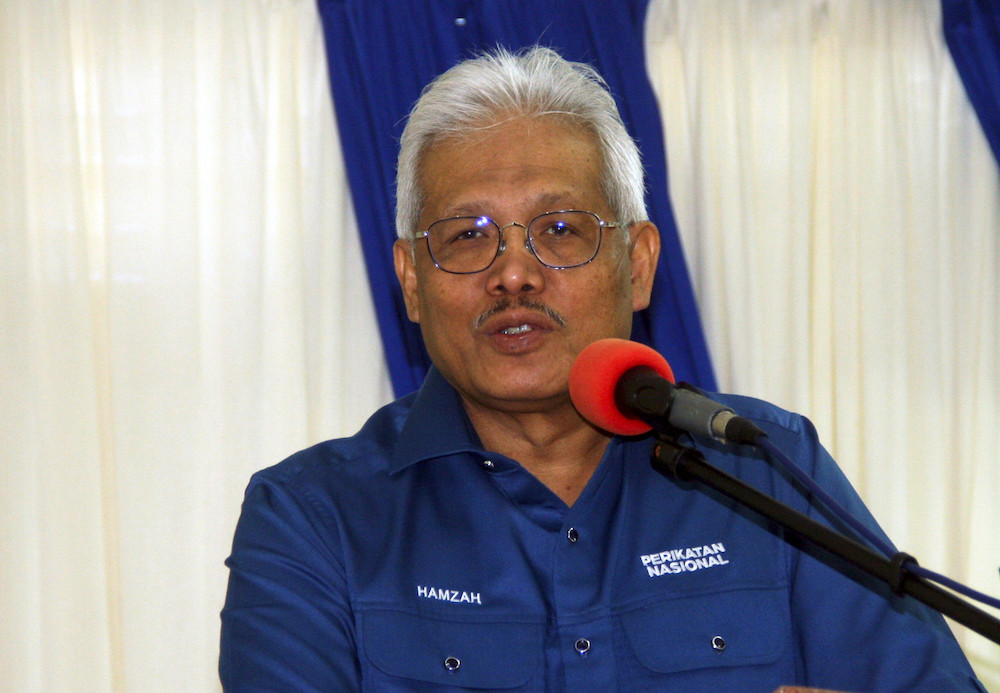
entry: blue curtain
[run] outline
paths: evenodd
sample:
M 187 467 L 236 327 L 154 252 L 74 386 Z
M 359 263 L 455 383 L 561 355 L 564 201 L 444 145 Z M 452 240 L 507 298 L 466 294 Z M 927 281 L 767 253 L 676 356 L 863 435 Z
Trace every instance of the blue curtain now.
M 456 62 L 499 44 L 513 49 L 537 43 L 554 48 L 569 59 L 593 64 L 609 82 L 626 124 L 641 147 L 648 176 L 650 218 L 661 230 L 663 247 L 651 307 L 636 316 L 633 339 L 649 344 L 667 357 L 679 378 L 712 390 L 716 386 L 669 199 L 662 131 L 658 108 L 645 72 L 643 29 L 647 0 L 510 0 L 502 2 L 478 0 L 317 0 L 325 35 L 331 84 L 347 172 L 361 232 L 365 259 L 395 394 L 405 394 L 418 388 L 430 364 L 417 327 L 408 321 L 392 263 L 391 246 L 394 241 L 394 180 L 396 152 L 405 117 L 425 84 Z
M 976 112 L 995 157 L 1000 163 L 1000 0 L 942 0 L 942 13 L 943 29 L 946 41 L 969 98 Z

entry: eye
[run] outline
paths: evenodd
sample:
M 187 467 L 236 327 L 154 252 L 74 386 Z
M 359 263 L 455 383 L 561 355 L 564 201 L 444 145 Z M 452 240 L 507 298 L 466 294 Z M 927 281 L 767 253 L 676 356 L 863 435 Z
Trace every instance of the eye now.
M 438 222 L 434 228 L 441 245 L 450 247 L 467 245 L 492 240 L 495 235 L 495 227 L 488 217 L 469 217 L 467 218 L 455 218 Z
M 554 220 L 546 223 L 540 231 L 540 234 L 553 239 L 566 238 L 580 235 L 580 231 L 573 225 L 563 220 Z
M 474 240 L 482 237 L 486 235 L 481 227 L 469 227 L 455 232 L 451 238 L 451 242 Z

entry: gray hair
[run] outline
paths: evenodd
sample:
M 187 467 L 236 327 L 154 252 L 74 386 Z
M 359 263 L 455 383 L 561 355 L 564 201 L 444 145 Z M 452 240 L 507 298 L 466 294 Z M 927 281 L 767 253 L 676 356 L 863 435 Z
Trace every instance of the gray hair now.
M 552 49 L 537 46 L 515 53 L 502 48 L 459 63 L 438 77 L 425 88 L 410 114 L 402 136 L 397 166 L 396 207 L 397 236 L 411 239 L 416 232 L 424 196 L 418 185 L 420 161 L 427 148 L 440 139 L 465 136 L 509 117 L 555 115 L 566 117 L 590 130 L 596 138 L 603 162 L 601 188 L 620 225 L 627 226 L 647 218 L 644 196 L 644 174 L 638 147 L 625 128 L 614 100 L 603 78 L 589 65 L 567 61 Z

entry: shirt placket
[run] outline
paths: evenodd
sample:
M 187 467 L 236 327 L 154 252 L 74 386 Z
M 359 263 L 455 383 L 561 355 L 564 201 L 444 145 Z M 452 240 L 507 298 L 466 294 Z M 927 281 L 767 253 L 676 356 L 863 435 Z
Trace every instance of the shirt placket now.
M 609 691 L 617 689 L 616 660 L 613 625 L 608 603 L 605 579 L 611 572 L 608 561 L 614 561 L 614 509 L 619 501 L 622 474 L 620 448 L 613 442 L 593 484 L 568 513 L 555 549 L 552 584 L 559 658 L 562 664 L 566 691 Z

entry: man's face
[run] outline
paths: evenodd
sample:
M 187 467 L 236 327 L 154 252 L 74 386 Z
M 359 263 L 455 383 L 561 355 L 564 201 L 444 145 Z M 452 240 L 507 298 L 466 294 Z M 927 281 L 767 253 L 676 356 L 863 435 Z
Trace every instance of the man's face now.
M 577 354 L 591 342 L 606 337 L 629 338 L 633 312 L 647 306 L 659 245 L 656 228 L 646 221 L 630 229 L 635 242 L 631 260 L 622 262 L 615 235 L 631 232 L 624 228 L 606 229 L 600 251 L 589 265 L 560 270 L 544 267 L 525 246 L 524 228 L 515 225 L 504 230 L 506 248 L 487 270 L 473 274 L 453 275 L 434 267 L 424 240 L 415 241 L 415 259 L 408 241 L 398 241 L 393 253 L 410 320 L 420 323 L 428 354 L 447 380 L 472 404 L 507 412 L 542 411 L 568 403 L 568 373 Z M 616 221 L 598 185 L 602 162 L 592 135 L 555 117 L 515 119 L 465 138 L 444 140 L 430 147 L 422 162 L 420 181 L 425 197 L 418 228 L 425 229 L 434 221 L 451 216 L 489 216 L 502 226 L 514 222 L 525 224 L 541 213 L 565 209 L 589 210 L 607 221 Z

